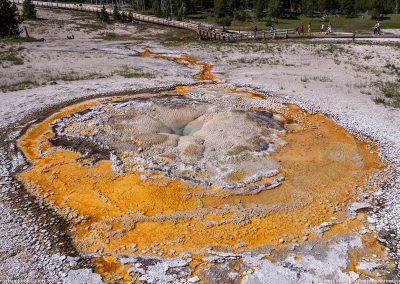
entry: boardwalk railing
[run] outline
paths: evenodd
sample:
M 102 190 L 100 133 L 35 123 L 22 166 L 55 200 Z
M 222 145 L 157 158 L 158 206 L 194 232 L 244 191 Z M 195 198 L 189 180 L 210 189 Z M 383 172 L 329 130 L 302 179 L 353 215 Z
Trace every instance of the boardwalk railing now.
M 132 17 L 134 20 L 152 23 L 175 27 L 184 29 L 191 30 L 198 32 L 200 24 L 196 24 L 191 22 L 186 22 L 173 20 L 169 20 L 153 16 L 144 15 L 136 13 L 132 13 Z M 83 11 L 90 12 L 100 12 L 103 6 L 86 5 L 78 4 L 62 3 L 52 2 L 36 1 L 32 1 L 34 5 L 38 7 L 51 8 L 58 8 L 63 9 Z M 11 1 L 17 4 L 22 4 L 24 0 L 13 0 Z M 109 8 L 106 8 L 107 12 L 111 14 L 113 9 Z
M 199 34 L 200 39 L 212 41 L 226 41 L 255 40 L 272 38 L 273 39 L 280 37 L 283 38 L 287 38 L 290 36 L 295 36 L 296 32 L 293 30 L 272 30 L 268 32 L 266 31 L 240 32 L 227 32 L 218 30 L 209 25 L 199 23 L 170 20 L 158 17 L 145 15 L 136 13 L 132 13 L 133 20 L 157 24 L 194 31 Z M 31 1 L 38 7 L 64 9 L 91 12 L 101 12 L 102 6 L 91 5 L 87 4 L 77 4 L 53 2 L 35 1 Z M 17 4 L 22 4 L 24 0 L 10 0 Z M 113 10 L 110 8 L 106 8 L 107 12 L 111 14 Z
M 212 30 L 206 30 L 200 29 L 199 32 L 200 38 L 204 40 L 219 41 L 240 41 L 253 40 L 272 39 L 279 38 L 277 37 L 283 38 L 287 38 L 290 36 L 298 36 L 298 33 L 294 30 L 290 29 L 282 30 L 258 31 L 246 32 L 220 32 Z

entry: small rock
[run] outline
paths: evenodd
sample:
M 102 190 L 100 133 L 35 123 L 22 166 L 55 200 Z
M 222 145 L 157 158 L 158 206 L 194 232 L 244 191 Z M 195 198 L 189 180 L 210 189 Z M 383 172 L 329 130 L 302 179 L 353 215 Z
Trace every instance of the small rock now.
M 361 202 L 363 203 L 358 202 L 354 202 L 348 207 L 348 211 L 351 217 L 353 218 L 357 217 L 356 216 L 357 211 L 365 209 L 370 209 L 372 205 L 366 202 Z
M 377 269 L 381 269 L 385 266 L 379 263 L 373 262 L 362 262 L 358 264 L 356 268 L 361 270 L 372 271 Z
M 98 284 L 102 284 L 103 282 L 101 276 L 95 273 L 94 273 L 89 269 L 79 269 L 77 270 L 70 270 L 62 282 L 64 284 L 80 284 L 85 283 Z
M 195 283 L 200 281 L 200 278 L 198 276 L 194 276 L 192 277 L 187 279 L 189 283 Z
M 324 222 L 322 223 L 318 226 L 314 227 L 312 230 L 319 235 L 323 235 L 324 232 L 329 230 L 334 223 L 332 222 Z
M 359 274 L 356 273 L 352 271 L 351 272 L 350 270 L 349 275 L 353 281 L 355 281 L 359 278 Z
M 104 249 L 102 248 L 98 248 L 96 251 L 96 253 L 103 253 L 104 251 Z

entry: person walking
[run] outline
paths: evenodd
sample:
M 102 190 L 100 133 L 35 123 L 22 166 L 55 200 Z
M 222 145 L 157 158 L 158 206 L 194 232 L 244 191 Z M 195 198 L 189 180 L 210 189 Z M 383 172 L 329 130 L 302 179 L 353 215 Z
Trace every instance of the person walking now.
M 256 25 L 253 29 L 254 33 L 254 38 L 256 38 L 257 34 L 258 28 Z
M 331 23 L 329 23 L 327 31 L 327 34 L 329 34 L 333 33 L 333 28 Z
M 311 33 L 311 22 L 309 22 L 308 25 L 308 33 Z
M 323 22 L 321 25 L 320 32 L 323 33 L 324 33 L 325 29 L 325 25 Z
M 374 35 L 377 34 L 379 35 L 381 33 L 380 28 L 380 24 L 378 20 L 377 20 L 374 27 Z
M 304 34 L 304 25 L 305 24 L 301 23 L 300 28 L 301 34 Z

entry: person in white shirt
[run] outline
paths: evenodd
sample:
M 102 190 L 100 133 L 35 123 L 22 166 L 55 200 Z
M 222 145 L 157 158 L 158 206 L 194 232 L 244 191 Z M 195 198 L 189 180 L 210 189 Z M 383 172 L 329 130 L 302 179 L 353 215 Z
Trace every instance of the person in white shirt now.
M 333 33 L 333 30 L 332 25 L 333 24 L 329 23 L 327 31 L 327 34 L 329 34 Z

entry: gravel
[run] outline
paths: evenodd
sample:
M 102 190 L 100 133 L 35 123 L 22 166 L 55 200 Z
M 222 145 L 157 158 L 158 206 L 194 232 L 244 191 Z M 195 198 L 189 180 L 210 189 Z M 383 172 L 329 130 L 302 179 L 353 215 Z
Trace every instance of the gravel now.
M 38 209 L 49 210 L 46 205 L 38 203 L 30 194 L 26 194 L 20 184 L 14 180 L 13 175 L 25 161 L 19 152 L 15 151 L 14 140 L 26 126 L 36 121 L 38 117 L 48 112 L 55 106 L 69 101 L 114 93 L 147 89 L 164 88 L 170 88 L 179 84 L 188 84 L 193 82 L 191 76 L 196 72 L 188 68 L 172 65 L 167 61 L 159 61 L 156 66 L 161 70 L 168 70 L 168 77 L 142 78 L 123 78 L 119 77 L 99 80 L 68 82 L 31 89 L 5 93 L 1 94 L 2 101 L 0 105 L 0 128 L 2 132 L 2 141 L 0 145 L 0 280 L 20 280 L 21 276 L 33 282 L 45 280 L 51 283 L 59 283 L 63 277 L 67 277 L 64 283 L 98 283 L 99 275 L 91 273 L 89 268 L 79 269 L 88 265 L 84 257 L 69 248 L 71 244 L 69 240 L 63 240 L 66 229 L 54 228 L 60 235 L 43 228 L 55 226 L 59 223 L 58 218 L 48 220 L 39 216 Z M 101 56 L 109 57 L 112 64 L 112 56 L 116 54 L 125 56 L 135 54 L 135 50 L 128 50 L 124 44 L 96 43 L 92 42 L 76 46 L 61 47 L 59 53 L 74 51 L 81 52 L 85 50 L 100 50 Z M 147 68 L 153 65 L 152 60 L 138 57 L 135 61 L 139 67 Z M 54 51 L 54 46 L 47 46 L 42 48 Z M 65 251 L 69 256 L 63 255 Z
M 400 54 L 397 46 L 381 44 L 375 45 L 368 42 L 353 44 L 335 44 L 336 51 L 332 53 L 326 52 L 331 46 L 330 42 L 317 45 L 292 43 L 282 43 L 254 44 L 251 48 L 241 45 L 220 47 L 208 46 L 199 48 L 194 44 L 190 49 L 190 53 L 211 63 L 218 62 L 218 72 L 222 73 L 229 82 L 241 86 L 246 86 L 257 89 L 274 96 L 285 98 L 311 112 L 320 112 L 331 118 L 337 123 L 362 139 L 374 141 L 380 148 L 380 155 L 391 165 L 384 171 L 383 176 L 388 176 L 389 180 L 374 197 L 370 217 L 377 219 L 375 228 L 380 232 L 380 240 L 386 243 L 390 250 L 391 257 L 400 266 L 400 114 L 400 110 L 373 103 L 373 97 L 366 94 L 377 94 L 370 84 L 376 81 L 387 81 L 396 80 L 398 75 L 388 73 L 385 69 L 385 64 L 389 63 L 400 66 Z M 265 58 L 278 58 L 281 63 L 264 64 L 258 58 Z M 251 60 L 252 64 L 242 64 L 247 60 Z M 377 183 L 373 179 L 370 183 Z
M 392 258 L 396 260 L 400 258 L 400 111 L 375 105 L 369 97 L 356 91 L 350 93 L 344 88 L 343 77 L 355 80 L 361 74 L 344 70 L 339 71 L 340 82 L 323 88 L 305 87 L 300 83 L 293 84 L 293 77 L 284 74 L 281 79 L 296 90 L 279 91 L 276 75 L 268 77 L 268 72 L 279 72 L 269 65 L 259 68 L 233 66 L 221 61 L 218 70 L 226 73 L 225 77 L 232 83 L 251 86 L 272 94 L 286 98 L 313 112 L 320 111 L 329 116 L 342 126 L 360 137 L 373 140 L 380 146 L 381 155 L 393 164 L 382 175 L 390 176 L 390 181 L 373 197 L 369 219 L 372 227 L 378 230 L 380 240 L 386 243 L 390 249 Z M 46 220 L 41 220 L 31 206 L 38 203 L 27 194 L 24 194 L 20 186 L 13 178 L 11 174 L 20 168 L 21 162 L 14 149 L 8 147 L 13 144 L 3 141 L 0 150 L 0 239 L 0 279 L 15 280 L 22 277 L 38 281 L 45 279 L 50 282 L 59 282 L 63 278 L 65 283 L 101 283 L 100 276 L 92 272 L 88 265 L 83 262 L 84 256 L 68 251 L 68 247 L 57 246 L 52 237 L 52 232 L 43 228 Z M 146 79 L 107 79 L 99 81 L 74 82 L 3 94 L 0 109 L 0 126 L 4 132 L 7 127 L 25 118 L 24 124 L 11 130 L 9 139 L 13 140 L 28 122 L 29 115 L 36 111 L 45 110 L 59 103 L 78 98 L 89 97 L 110 92 L 172 86 L 180 83 L 187 84 L 193 82 L 191 78 L 193 71 L 172 64 L 168 61 L 161 61 L 165 68 L 171 69 L 171 76 L 166 78 Z M 226 263 L 242 259 L 244 263 L 242 269 L 243 283 L 259 283 L 268 278 L 270 282 L 289 283 L 299 281 L 303 283 L 324 281 L 333 277 L 345 281 L 358 278 L 358 273 L 352 272 L 348 274 L 341 271 L 347 267 L 347 254 L 349 249 L 361 246 L 360 236 L 349 236 L 348 239 L 318 249 L 309 247 L 315 254 L 309 253 L 299 262 L 289 253 L 277 263 L 273 263 L 266 259 L 260 259 L 266 255 L 255 256 L 230 254 L 226 255 L 217 255 L 212 258 L 218 263 Z M 148 260 L 130 256 L 124 262 L 129 263 L 138 263 L 131 268 L 133 272 L 143 273 L 141 280 L 151 283 L 175 283 L 179 277 L 166 272 L 172 267 L 177 268 L 188 282 L 196 282 L 200 279 L 190 278 L 190 273 L 183 269 L 190 260 L 186 258 L 164 259 L 145 265 Z M 119 46 L 109 45 L 104 49 L 93 43 L 85 47 L 101 50 L 105 53 L 113 52 L 126 54 Z M 193 49 L 194 53 L 213 62 L 217 55 Z M 321 61 L 317 64 L 333 64 L 333 59 L 328 62 Z M 374 269 L 366 264 L 361 264 L 365 269 Z M 231 57 L 238 56 L 236 51 L 231 51 Z M 151 65 L 151 60 L 140 63 L 146 65 Z M 300 67 L 296 72 L 303 74 Z M 306 251 L 307 246 L 298 249 Z M 354 211 L 362 208 L 357 205 Z M 16 202 L 19 206 L 13 207 Z M 14 160 L 10 155 L 14 154 Z

